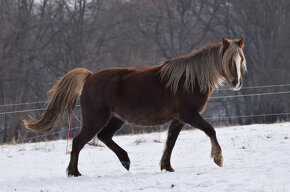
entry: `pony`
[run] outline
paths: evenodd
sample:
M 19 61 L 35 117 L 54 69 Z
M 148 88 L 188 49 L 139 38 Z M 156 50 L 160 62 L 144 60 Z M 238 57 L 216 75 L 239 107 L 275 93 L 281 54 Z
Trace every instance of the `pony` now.
M 200 49 L 185 55 L 168 60 L 156 66 L 140 68 L 111 68 L 95 73 L 83 68 L 76 68 L 69 72 L 59 79 L 49 92 L 51 94 L 46 105 L 46 110 L 39 119 L 30 118 L 29 120 L 23 120 L 27 129 L 35 132 L 44 133 L 53 131 L 61 124 L 65 113 L 72 111 L 79 96 L 80 100 L 82 120 L 82 126 L 78 135 L 73 140 L 71 155 L 67 171 L 68 176 L 80 176 L 81 174 L 78 169 L 78 159 L 81 148 L 95 136 L 114 152 L 124 167 L 129 171 L 130 165 L 130 160 L 126 151 L 113 141 L 112 137 L 116 131 L 120 129 L 125 122 L 140 126 L 150 126 L 159 125 L 171 121 L 168 130 L 168 134 L 163 154 L 160 163 L 161 170 L 174 171 L 170 162 L 172 151 L 178 136 L 184 125 L 188 124 L 205 132 L 211 142 L 211 156 L 216 164 L 222 168 L 223 160 L 222 151 L 217 139 L 215 130 L 212 125 L 205 121 L 201 116 L 211 95 L 216 88 L 226 82 L 233 91 L 239 90 L 243 84 L 242 71 L 247 69 L 243 52 L 244 38 L 232 40 L 222 37 L 221 41 L 209 44 Z

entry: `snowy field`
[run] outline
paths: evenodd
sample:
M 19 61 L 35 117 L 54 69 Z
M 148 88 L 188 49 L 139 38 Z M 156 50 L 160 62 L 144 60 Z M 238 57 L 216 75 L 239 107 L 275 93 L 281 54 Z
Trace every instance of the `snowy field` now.
M 182 131 L 178 139 L 172 155 L 172 166 L 176 172 L 172 173 L 160 171 L 159 164 L 167 133 L 159 133 L 129 136 L 121 136 L 115 137 L 115 141 L 127 151 L 131 160 L 131 168 L 129 172 L 124 169 L 114 153 L 106 147 L 97 147 L 88 145 L 81 151 L 79 165 L 79 169 L 83 176 L 76 178 L 67 178 L 65 171 L 69 161 L 69 155 L 65 154 L 66 141 L 47 142 L 28 144 L 0 146 L 0 192 L 17 191 L 54 192 L 65 191 L 97 191 L 146 191 L 150 192 L 159 191 L 180 191 L 184 192 L 191 191 L 224 191 L 228 192 L 237 191 L 246 192 L 253 191 L 290 192 L 290 123 L 259 125 L 228 127 L 216 129 L 219 142 L 223 150 L 224 162 L 224 168 L 217 167 L 210 158 L 210 140 L 204 133 L 198 130 Z

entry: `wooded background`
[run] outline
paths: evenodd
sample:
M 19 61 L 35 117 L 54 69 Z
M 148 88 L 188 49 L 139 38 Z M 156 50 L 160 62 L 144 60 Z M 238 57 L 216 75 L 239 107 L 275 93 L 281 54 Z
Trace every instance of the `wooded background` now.
M 209 102 L 208 107 L 203 116 L 210 118 L 209 121 L 215 125 L 238 124 L 265 123 L 288 119 L 289 105 L 289 95 L 290 87 L 284 84 L 290 84 L 289 68 L 290 34 L 290 1 L 286 0 L 161 0 L 11 0 L 0 0 L 0 143 L 15 141 L 29 141 L 32 136 L 41 139 L 56 139 L 65 137 L 67 126 L 63 126 L 60 133 L 48 135 L 39 138 L 37 134 L 26 131 L 21 120 L 27 118 L 29 113 L 36 118 L 41 114 L 47 97 L 47 92 L 56 81 L 60 77 L 70 70 L 77 67 L 83 67 L 96 72 L 103 69 L 113 67 L 138 67 L 156 65 L 163 61 L 192 51 L 201 47 L 206 43 L 220 41 L 222 36 L 229 38 L 238 38 L 245 37 L 245 46 L 244 51 L 247 62 L 248 72 L 244 76 L 244 87 L 271 85 L 283 85 L 279 86 L 242 89 L 238 92 L 232 92 L 224 86 L 212 96 L 244 95 L 262 93 L 281 92 L 273 94 L 214 99 Z M 166 127 L 138 128 L 127 125 L 119 133 L 124 133 L 162 129 Z M 76 117 L 80 118 L 79 109 L 77 105 L 73 118 L 72 127 L 80 127 L 80 123 Z M 71 137 L 78 133 L 78 128 L 72 130 Z M 275 114 L 264 116 L 259 114 Z M 236 116 L 251 116 L 249 117 L 234 117 Z M 275 113 L 287 113 L 281 115 Z M 35 109 L 36 111 L 25 111 Z

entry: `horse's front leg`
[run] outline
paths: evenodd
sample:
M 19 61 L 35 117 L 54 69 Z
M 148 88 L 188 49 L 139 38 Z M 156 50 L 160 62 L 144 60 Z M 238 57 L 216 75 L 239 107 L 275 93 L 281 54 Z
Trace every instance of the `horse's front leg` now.
M 216 131 L 214 129 L 212 125 L 211 125 L 202 118 L 199 113 L 195 113 L 193 114 L 187 114 L 183 115 L 182 120 L 187 123 L 194 127 L 195 127 L 205 132 L 207 136 L 209 136 L 211 140 L 212 148 L 211 152 L 211 156 L 216 164 L 221 167 L 223 166 L 223 160 L 222 151 L 217 139 L 216 135 Z

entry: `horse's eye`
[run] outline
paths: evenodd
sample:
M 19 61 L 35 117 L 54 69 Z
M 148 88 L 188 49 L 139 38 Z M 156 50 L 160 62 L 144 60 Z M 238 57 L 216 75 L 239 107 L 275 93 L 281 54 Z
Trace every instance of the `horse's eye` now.
M 242 72 L 243 76 L 246 72 L 246 70 L 243 69 Z

